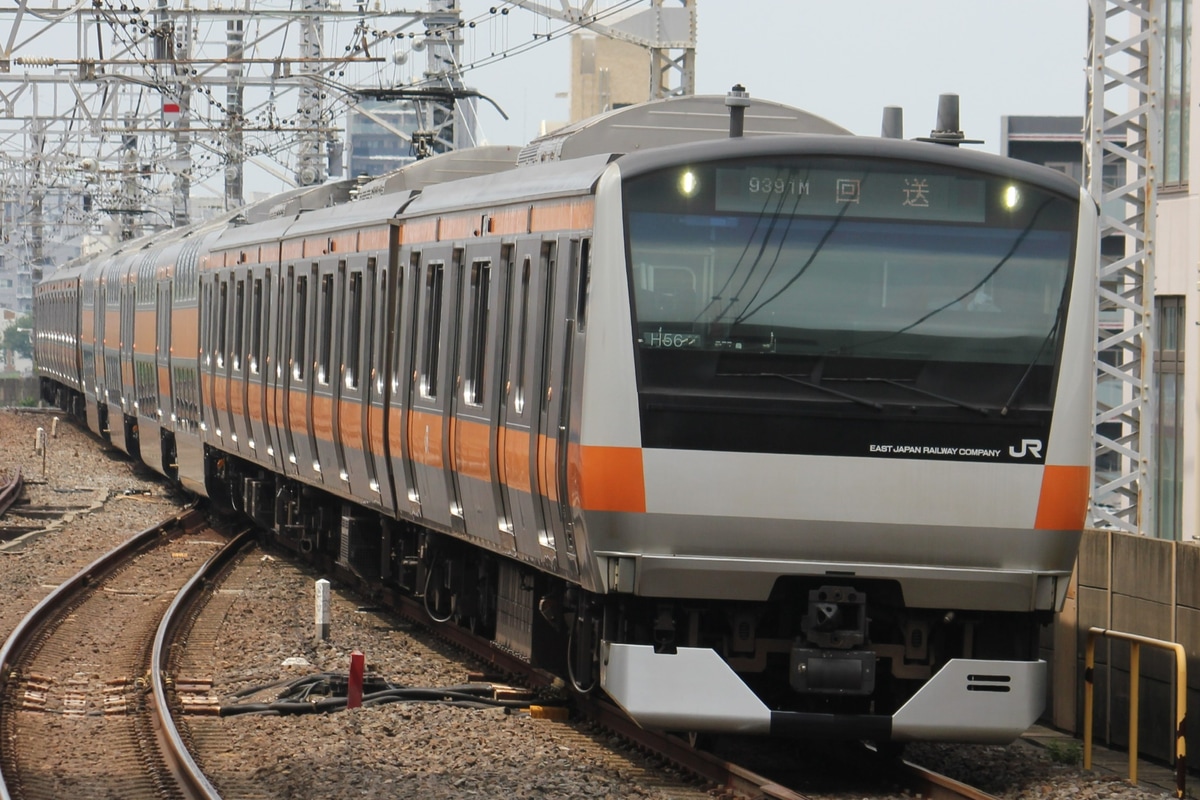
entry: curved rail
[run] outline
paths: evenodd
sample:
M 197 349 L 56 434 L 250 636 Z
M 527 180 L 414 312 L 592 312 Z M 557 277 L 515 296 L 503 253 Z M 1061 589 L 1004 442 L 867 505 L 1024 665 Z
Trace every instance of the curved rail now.
M 981 790 L 907 761 L 903 761 L 899 768 L 910 783 L 910 788 L 913 793 L 929 800 L 995 800 L 994 796 Z
M 169 650 L 175 634 L 184 623 L 187 613 L 204 590 L 206 584 L 237 555 L 243 547 L 253 541 L 254 531 L 245 530 L 212 556 L 178 593 L 165 613 L 157 631 L 152 650 L 151 702 L 156 706 L 160 740 L 169 765 L 181 783 L 185 783 L 190 797 L 200 800 L 221 800 L 219 793 L 204 776 L 179 734 L 169 700 L 167 681 Z
M 161 537 L 176 531 L 194 529 L 205 524 L 204 514 L 192 509 L 180 515 L 143 531 L 99 558 L 53 590 L 24 617 L 0 648 L 0 686 L 12 678 L 14 658 L 28 647 L 39 634 L 45 623 L 66 603 L 96 581 L 101 580 L 134 555 L 150 547 Z M 201 776 L 199 781 L 187 777 L 186 762 L 178 761 L 171 765 L 182 786 L 189 789 L 205 779 Z M 4 777 L 0 772 L 0 800 L 13 800 Z M 219 795 L 213 793 L 190 795 L 205 800 L 219 800 Z M 221 553 L 217 553 L 202 567 L 200 573 L 204 574 Z M 175 756 L 170 747 L 164 745 L 163 749 L 169 760 Z M 189 586 L 200 578 L 199 574 L 189 582 Z M 154 691 L 156 695 L 160 690 L 157 683 Z M 156 637 L 155 648 L 160 646 Z
M 13 478 L 6 484 L 0 488 L 0 517 L 20 498 L 24 485 L 22 471 L 18 468 Z

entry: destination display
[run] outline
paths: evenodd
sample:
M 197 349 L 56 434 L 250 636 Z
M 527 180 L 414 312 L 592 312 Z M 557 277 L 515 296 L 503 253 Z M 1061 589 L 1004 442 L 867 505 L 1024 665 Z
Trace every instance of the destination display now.
M 988 202 L 986 180 L 931 172 L 878 172 L 849 168 L 807 168 L 749 165 L 716 168 L 715 211 L 763 214 L 836 216 L 863 218 L 955 222 L 985 222 Z M 1014 187 L 1008 187 L 1005 196 L 1016 202 L 1020 195 Z

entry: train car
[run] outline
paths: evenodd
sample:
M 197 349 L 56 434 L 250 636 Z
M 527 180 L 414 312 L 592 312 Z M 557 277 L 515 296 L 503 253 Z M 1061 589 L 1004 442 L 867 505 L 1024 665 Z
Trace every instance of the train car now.
M 41 387 L 46 400 L 76 415 L 81 413 L 80 400 L 83 382 L 80 343 L 80 269 L 59 270 L 34 288 L 34 318 L 37 323 L 33 335 L 34 360 L 39 369 Z
M 317 190 L 328 201 L 213 231 L 194 251 L 195 272 L 173 271 L 171 355 L 197 367 L 194 416 L 203 450 L 178 466 L 178 480 L 257 519 L 287 545 L 325 556 L 343 574 L 380 592 L 405 591 L 422 598 L 431 617 L 475 628 L 509 652 L 566 674 L 576 692 L 605 691 L 642 725 L 675 730 L 878 740 L 1011 741 L 1038 718 L 1046 689 L 1046 664 L 1037 657 L 1038 630 L 1063 603 L 1086 510 L 1090 456 L 1092 277 L 1098 242 L 1096 205 L 1074 182 L 1051 170 L 942 144 L 859 137 L 796 109 L 753 100 L 735 137 L 724 137 L 725 98 L 676 98 L 613 112 L 499 157 L 439 156 L 366 185 Z M 80 319 L 125 326 L 137 303 L 103 317 L 105 283 L 81 293 Z M 128 256 L 116 255 L 88 274 L 144 280 Z M 179 260 L 163 243 L 157 264 Z

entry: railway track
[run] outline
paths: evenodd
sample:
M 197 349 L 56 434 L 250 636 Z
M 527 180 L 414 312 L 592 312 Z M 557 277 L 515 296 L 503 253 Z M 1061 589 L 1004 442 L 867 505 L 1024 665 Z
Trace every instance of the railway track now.
M 21 470 L 17 469 L 4 484 L 0 485 L 0 517 L 2 517 L 9 509 L 21 496 L 24 486 L 23 476 Z
M 185 623 L 206 579 L 225 565 L 247 539 L 214 529 L 199 512 L 190 511 L 136 535 L 59 586 L 25 617 L 0 650 L 0 800 L 37 800 L 70 796 L 215 800 L 219 795 L 199 772 L 174 724 L 179 695 L 167 679 L 172 640 Z

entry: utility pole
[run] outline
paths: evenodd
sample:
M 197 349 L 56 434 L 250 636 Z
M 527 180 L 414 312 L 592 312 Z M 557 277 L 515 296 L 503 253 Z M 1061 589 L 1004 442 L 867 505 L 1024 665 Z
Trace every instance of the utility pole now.
M 231 211 L 244 205 L 244 91 L 243 74 L 244 42 L 244 19 L 232 19 L 226 21 L 226 53 L 228 62 L 226 68 L 226 110 L 227 142 L 225 150 L 226 165 L 224 169 L 225 211 Z
M 186 225 L 190 220 L 190 194 L 191 190 L 190 171 L 190 87 L 186 77 L 191 53 L 191 27 L 185 15 L 182 25 L 177 25 L 166 0 L 158 0 L 154 33 L 154 52 L 156 60 L 162 64 L 159 80 L 164 88 L 164 112 L 163 127 L 170 129 L 169 134 L 173 144 L 173 157 L 169 162 L 169 170 L 174 174 L 170 218 L 173 227 Z M 168 121 L 166 108 L 173 99 L 179 110 L 168 112 L 175 120 Z
M 298 137 L 298 159 L 295 177 L 297 185 L 306 186 L 323 183 L 327 175 L 324 160 L 324 148 L 327 135 L 327 122 L 325 112 L 325 92 L 319 77 L 323 67 L 324 48 L 322 15 L 327 6 L 327 0 L 302 0 L 302 8 L 306 13 L 301 22 L 301 37 L 299 70 L 303 79 L 297 114 L 300 130 Z

